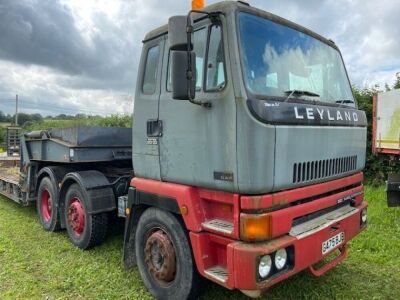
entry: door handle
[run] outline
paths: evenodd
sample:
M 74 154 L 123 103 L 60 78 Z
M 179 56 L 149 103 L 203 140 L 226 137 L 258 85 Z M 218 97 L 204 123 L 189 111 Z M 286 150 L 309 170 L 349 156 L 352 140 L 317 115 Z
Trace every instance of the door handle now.
M 161 120 L 147 120 L 147 137 L 161 137 L 163 129 L 162 122 Z

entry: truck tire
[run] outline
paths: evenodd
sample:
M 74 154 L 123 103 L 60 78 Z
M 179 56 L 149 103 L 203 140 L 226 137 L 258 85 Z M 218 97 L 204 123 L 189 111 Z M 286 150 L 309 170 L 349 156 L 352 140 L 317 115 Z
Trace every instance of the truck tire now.
M 149 208 L 143 213 L 138 222 L 137 229 L 135 236 L 135 252 L 139 271 L 145 285 L 151 293 L 157 299 L 197 299 L 201 291 L 202 280 L 196 269 L 192 255 L 191 248 L 186 230 L 183 225 L 176 216 L 168 212 L 155 208 Z
M 91 214 L 87 213 L 85 198 L 80 186 L 77 184 L 72 184 L 67 191 L 65 199 L 64 212 L 66 223 L 67 232 L 72 243 L 79 248 L 84 250 L 89 249 L 102 243 L 106 238 L 108 223 L 108 218 L 107 213 Z
M 61 229 L 60 224 L 60 220 L 58 212 L 58 203 L 56 203 L 56 188 L 53 184 L 49 177 L 44 177 L 41 181 L 38 189 L 36 205 L 37 211 L 39 218 L 41 224 L 46 231 L 54 232 Z

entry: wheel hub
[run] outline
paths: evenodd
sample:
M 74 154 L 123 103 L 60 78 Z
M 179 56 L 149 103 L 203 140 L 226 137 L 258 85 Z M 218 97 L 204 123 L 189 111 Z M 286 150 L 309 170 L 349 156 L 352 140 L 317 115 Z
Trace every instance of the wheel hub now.
M 68 223 L 70 227 L 74 232 L 77 236 L 80 236 L 84 230 L 85 224 L 85 218 L 84 209 L 81 202 L 78 198 L 73 198 L 70 202 L 69 208 L 68 211 Z
M 42 217 L 45 222 L 49 222 L 51 220 L 52 214 L 52 199 L 50 194 L 48 190 L 46 189 L 42 191 L 41 196 L 41 213 Z
M 145 246 L 145 261 L 147 265 L 148 269 L 150 273 L 153 277 L 159 284 L 164 286 L 169 284 L 175 279 L 176 269 L 176 257 L 174 248 L 172 243 L 167 234 L 163 231 L 159 229 L 148 236 Z

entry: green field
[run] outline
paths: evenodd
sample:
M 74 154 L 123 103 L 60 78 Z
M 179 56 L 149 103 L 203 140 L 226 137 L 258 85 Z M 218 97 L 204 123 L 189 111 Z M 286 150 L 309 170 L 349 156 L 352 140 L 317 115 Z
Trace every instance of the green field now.
M 42 230 L 39 224 L 33 207 L 23 208 L 8 200 L 0 197 L 0 299 L 152 299 L 142 283 L 137 270 L 125 272 L 121 264 L 123 235 L 121 231 L 110 235 L 106 243 L 99 247 L 90 251 L 84 252 L 71 245 L 65 232 L 57 233 L 48 233 Z M 400 299 L 400 209 L 386 208 L 384 189 L 366 187 L 366 197 L 370 204 L 369 211 L 369 228 L 350 244 L 349 259 L 321 278 L 314 278 L 305 271 L 271 289 L 264 299 Z M 204 295 L 204 299 L 246 299 L 239 291 L 228 291 L 211 283 Z

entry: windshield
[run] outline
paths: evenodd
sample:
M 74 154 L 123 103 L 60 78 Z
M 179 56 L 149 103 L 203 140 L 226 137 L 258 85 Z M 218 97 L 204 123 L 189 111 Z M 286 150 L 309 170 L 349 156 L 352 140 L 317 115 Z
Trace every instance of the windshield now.
M 239 13 L 239 21 L 240 43 L 245 81 L 248 90 L 254 95 L 262 98 L 271 97 L 284 100 L 297 99 L 346 104 L 354 103 L 351 89 L 340 54 L 337 50 L 315 38 L 286 26 L 246 13 Z

